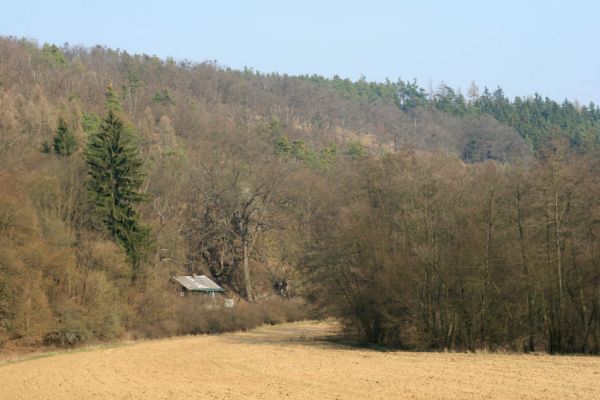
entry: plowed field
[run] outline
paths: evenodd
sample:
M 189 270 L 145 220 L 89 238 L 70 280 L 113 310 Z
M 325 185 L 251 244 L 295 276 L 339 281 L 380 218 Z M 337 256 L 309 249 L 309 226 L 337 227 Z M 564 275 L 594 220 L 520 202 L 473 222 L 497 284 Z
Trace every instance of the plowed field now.
M 261 328 L 245 333 L 190 337 L 141 342 L 126 346 L 68 353 L 16 362 L 0 364 L 0 399 L 300 399 L 600 399 L 600 357 L 525 355 L 384 352 L 346 347 L 323 339 L 336 326 L 325 323 L 304 322 Z

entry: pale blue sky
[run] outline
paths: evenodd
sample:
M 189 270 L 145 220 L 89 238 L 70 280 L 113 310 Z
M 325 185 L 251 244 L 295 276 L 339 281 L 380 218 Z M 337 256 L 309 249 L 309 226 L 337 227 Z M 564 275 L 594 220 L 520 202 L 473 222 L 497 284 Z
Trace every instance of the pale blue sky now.
M 466 89 L 470 81 L 493 88 L 500 84 L 510 96 L 539 92 L 559 101 L 565 98 L 600 103 L 600 1 L 567 0 L 441 1 L 351 1 L 270 1 L 198 1 L 172 0 L 168 1 L 0 0 L 0 35 L 23 36 L 45 42 L 60 44 L 66 42 L 88 46 L 100 44 L 129 51 L 200 61 L 209 59 L 234 68 L 248 66 L 261 71 L 294 74 L 315 73 L 327 76 L 337 75 L 357 79 L 362 73 L 370 80 L 417 78 L 422 86 L 427 87 L 430 80 L 435 87 L 442 81 L 451 86 Z

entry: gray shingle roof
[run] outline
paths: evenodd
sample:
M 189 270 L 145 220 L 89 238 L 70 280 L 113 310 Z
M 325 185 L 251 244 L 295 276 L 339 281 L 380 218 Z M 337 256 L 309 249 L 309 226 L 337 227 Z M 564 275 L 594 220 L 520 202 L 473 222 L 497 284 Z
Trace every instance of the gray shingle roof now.
M 179 283 L 189 291 L 212 292 L 222 292 L 225 290 L 218 285 L 209 278 L 203 275 L 197 275 L 195 276 L 174 276 L 173 279 Z

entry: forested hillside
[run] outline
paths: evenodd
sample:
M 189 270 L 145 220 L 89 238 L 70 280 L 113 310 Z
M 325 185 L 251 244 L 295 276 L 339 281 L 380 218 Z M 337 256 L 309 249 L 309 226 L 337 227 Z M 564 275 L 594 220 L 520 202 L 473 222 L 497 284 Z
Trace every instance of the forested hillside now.
M 472 86 L 466 96 L 445 86 L 428 92 L 411 81 L 377 83 L 311 76 L 294 76 L 231 70 L 212 62 L 198 63 L 138 55 L 102 47 L 44 46 L 25 40 L 1 38 L 0 51 L 0 347 L 10 344 L 66 344 L 117 338 L 127 331 L 143 337 L 243 328 L 257 323 L 290 320 L 303 316 L 299 299 L 308 300 L 321 314 L 339 317 L 351 333 L 369 341 L 413 348 L 506 348 L 519 351 L 600 352 L 599 175 L 600 108 L 565 101 L 560 104 L 539 95 L 509 100 L 499 88 L 492 92 Z M 171 275 L 205 273 L 227 289 L 227 295 L 245 300 L 228 315 L 204 311 L 178 297 Z

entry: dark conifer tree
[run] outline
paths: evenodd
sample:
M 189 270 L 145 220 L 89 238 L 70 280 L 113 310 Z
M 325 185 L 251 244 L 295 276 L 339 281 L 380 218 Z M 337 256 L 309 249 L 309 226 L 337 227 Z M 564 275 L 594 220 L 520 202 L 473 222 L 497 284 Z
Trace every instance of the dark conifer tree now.
M 61 117 L 58 122 L 58 124 L 55 135 L 53 141 L 53 148 L 56 155 L 61 156 L 69 156 L 75 151 L 77 144 L 76 139 L 71 129 L 69 129 L 67 124 L 65 120 Z
M 143 181 L 142 167 L 143 163 L 137 150 L 124 128 L 123 123 L 111 110 L 108 115 L 101 125 L 101 129 L 91 137 L 86 152 L 86 160 L 91 178 L 89 182 L 89 190 L 98 216 L 112 238 L 125 249 L 133 266 L 134 278 L 140 273 L 140 263 L 142 252 L 147 242 L 148 230 L 141 225 L 134 206 L 144 200 L 144 196 L 139 192 Z

